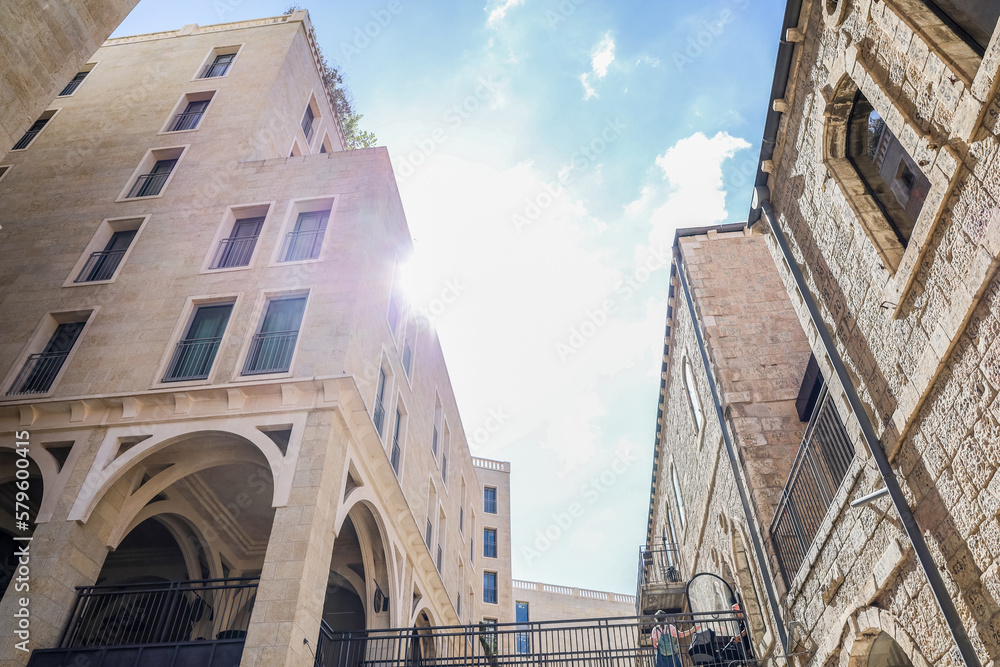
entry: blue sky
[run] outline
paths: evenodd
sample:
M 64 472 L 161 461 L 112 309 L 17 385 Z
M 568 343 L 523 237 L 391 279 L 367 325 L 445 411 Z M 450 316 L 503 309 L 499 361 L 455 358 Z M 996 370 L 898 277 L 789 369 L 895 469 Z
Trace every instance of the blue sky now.
M 441 339 L 466 430 L 475 455 L 512 461 L 513 567 L 516 578 L 634 593 L 637 549 L 645 537 L 670 248 L 674 228 L 743 221 L 748 208 L 783 11 L 779 0 L 723 0 L 647 2 L 588 0 L 372 1 L 305 3 L 327 59 L 340 64 L 366 128 L 389 148 L 416 249 L 405 271 L 412 305 L 429 316 Z M 289 3 L 260 0 L 143 0 L 114 34 L 118 36 L 278 15 Z M 503 415 L 500 429 L 485 430 L 491 413 Z

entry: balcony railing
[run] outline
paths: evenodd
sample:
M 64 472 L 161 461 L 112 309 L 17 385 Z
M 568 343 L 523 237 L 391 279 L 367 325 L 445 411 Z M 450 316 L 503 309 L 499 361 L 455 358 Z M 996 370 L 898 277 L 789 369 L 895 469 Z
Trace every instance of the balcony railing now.
M 208 338 L 183 340 L 179 342 L 167 370 L 164 380 L 165 382 L 207 379 L 222 337 Z
M 357 667 L 462 666 L 496 667 L 514 665 L 613 667 L 655 667 L 655 651 L 650 634 L 658 622 L 653 616 L 555 621 L 413 628 L 336 633 L 323 622 L 317 647 L 315 667 Z M 726 667 L 757 666 L 749 638 L 744 638 L 745 626 L 741 618 L 727 610 L 721 613 L 669 615 L 660 627 L 672 625 L 681 633 L 698 627 L 693 635 L 679 639 L 679 664 L 683 667 Z
M 651 547 L 646 545 L 640 545 L 637 578 L 637 589 L 635 599 L 637 613 L 643 613 L 642 605 L 644 598 L 643 593 L 653 587 L 682 583 L 682 579 L 678 549 L 675 544 L 664 541 Z
M 220 240 L 219 246 L 211 266 L 212 269 L 229 268 L 248 266 L 258 237 L 258 235 L 252 236 L 228 238 Z
M 162 189 L 166 181 L 170 174 L 169 172 L 163 172 L 159 173 L 151 173 L 139 175 L 126 198 L 134 198 L 158 195 Z
M 127 249 L 120 249 L 118 250 L 109 250 L 91 253 L 85 265 L 74 282 L 78 283 L 108 280 L 111 279 L 118 267 Z
M 243 370 L 243 375 L 263 374 L 268 373 L 285 372 L 289 370 L 298 332 L 299 331 L 286 331 L 259 333 L 253 337 L 248 355 Z
M 286 237 L 281 261 L 286 262 L 314 259 L 319 257 L 326 228 L 320 229 L 289 232 Z
M 790 584 L 803 562 L 805 555 L 813 541 L 853 460 L 855 452 L 828 391 L 824 388 L 818 399 L 770 526 L 770 534 L 785 583 Z
M 91 666 L 137 667 L 154 664 L 165 667 L 179 667 L 198 664 L 211 667 L 238 664 L 241 655 L 258 584 L 256 577 L 110 586 L 79 587 L 77 599 L 57 649 L 35 649 L 29 663 L 30 667 L 45 667 L 70 664 L 87 664 Z
M 205 111 L 195 111 L 193 112 L 183 112 L 176 115 L 169 131 L 173 132 L 196 129 Z
M 70 351 L 66 351 L 33 354 L 29 356 L 7 394 L 8 396 L 38 394 L 48 392 Z

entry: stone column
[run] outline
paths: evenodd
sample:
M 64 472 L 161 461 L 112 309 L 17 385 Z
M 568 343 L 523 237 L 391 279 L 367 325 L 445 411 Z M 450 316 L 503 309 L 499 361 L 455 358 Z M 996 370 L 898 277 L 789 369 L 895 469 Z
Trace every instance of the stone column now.
M 334 411 L 329 410 L 310 414 L 304 434 L 288 505 L 276 510 L 240 667 L 309 667 L 313 664 L 332 555 L 334 536 L 332 529 L 340 497 L 347 437 Z

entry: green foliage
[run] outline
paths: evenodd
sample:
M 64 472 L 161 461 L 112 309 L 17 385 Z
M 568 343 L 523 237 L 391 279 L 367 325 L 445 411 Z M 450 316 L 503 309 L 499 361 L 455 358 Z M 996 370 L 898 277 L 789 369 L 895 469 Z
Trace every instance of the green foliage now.
M 363 116 L 355 110 L 352 97 L 343 80 L 343 76 L 337 66 L 330 64 L 317 43 L 321 71 L 325 85 L 333 101 L 334 109 L 341 123 L 348 149 L 366 148 L 375 146 L 377 142 L 375 133 L 360 129 L 359 123 Z M 289 14 L 304 8 L 293 3 L 285 10 L 284 14 Z

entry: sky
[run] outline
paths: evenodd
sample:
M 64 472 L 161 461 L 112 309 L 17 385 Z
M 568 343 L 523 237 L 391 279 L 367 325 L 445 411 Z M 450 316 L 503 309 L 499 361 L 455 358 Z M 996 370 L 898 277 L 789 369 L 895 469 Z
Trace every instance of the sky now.
M 745 221 L 748 210 L 784 7 L 779 0 L 626 1 L 620 0 L 368 0 L 314 3 L 298 0 L 309 11 L 321 50 L 344 74 L 362 123 L 389 150 L 415 248 L 404 268 L 405 287 L 413 308 L 427 316 L 440 338 L 471 449 L 476 456 L 511 461 L 513 574 L 515 578 L 634 594 L 639 546 L 645 541 L 671 247 L 675 228 Z M 120 36 L 283 14 L 289 3 L 264 0 L 142 0 L 114 34 Z

